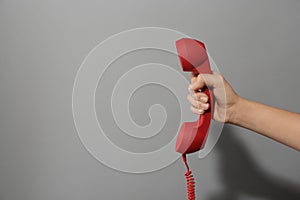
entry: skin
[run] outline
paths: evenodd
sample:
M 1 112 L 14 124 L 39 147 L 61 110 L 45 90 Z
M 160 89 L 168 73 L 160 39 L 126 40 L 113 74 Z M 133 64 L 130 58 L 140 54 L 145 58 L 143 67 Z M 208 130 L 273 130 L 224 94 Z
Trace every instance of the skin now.
M 191 74 L 191 83 L 189 86 L 189 94 L 187 98 L 191 105 L 191 112 L 198 114 L 203 114 L 209 107 L 208 96 L 200 91 L 205 85 L 212 90 L 215 101 L 213 117 L 217 121 L 232 124 L 249 129 L 274 140 L 300 151 L 300 114 L 291 112 L 252 101 L 243 98 L 237 94 L 221 74 L 214 72 L 211 74 L 201 74 L 199 75 Z

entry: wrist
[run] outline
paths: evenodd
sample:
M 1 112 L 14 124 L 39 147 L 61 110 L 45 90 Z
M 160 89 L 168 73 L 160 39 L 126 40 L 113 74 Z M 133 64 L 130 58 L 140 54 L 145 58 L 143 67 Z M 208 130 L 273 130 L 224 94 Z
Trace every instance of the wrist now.
M 237 98 L 235 102 L 232 106 L 228 108 L 227 113 L 227 121 L 225 122 L 232 124 L 238 124 L 241 117 L 241 115 L 244 111 L 243 112 L 246 101 L 247 100 L 239 96 L 237 96 Z

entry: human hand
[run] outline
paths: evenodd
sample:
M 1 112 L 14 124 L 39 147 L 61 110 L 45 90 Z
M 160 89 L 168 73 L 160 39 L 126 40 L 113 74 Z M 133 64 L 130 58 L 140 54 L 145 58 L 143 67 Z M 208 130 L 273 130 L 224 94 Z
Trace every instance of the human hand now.
M 236 105 L 240 98 L 233 89 L 228 82 L 224 79 L 222 75 L 217 72 L 213 72 L 213 74 L 202 74 L 196 75 L 192 73 L 190 77 L 191 79 L 191 83 L 189 86 L 189 94 L 187 98 L 191 105 L 190 109 L 194 113 L 199 114 L 203 114 L 209 107 L 208 96 L 204 93 L 200 91 L 205 85 L 212 91 L 214 100 L 215 100 L 213 117 L 216 121 L 221 122 L 229 122 L 234 114 L 234 109 Z
M 214 100 L 213 119 L 219 122 L 230 123 L 253 131 L 300 151 L 300 114 L 273 107 L 263 104 L 242 98 L 235 92 L 228 82 L 224 79 L 222 75 L 214 71 L 213 74 L 201 74 L 199 75 L 191 74 L 191 83 L 189 86 L 189 91 L 188 100 L 191 104 L 191 111 L 197 114 L 202 114 L 208 109 L 209 104 L 207 95 L 201 91 L 205 85 L 212 91 Z

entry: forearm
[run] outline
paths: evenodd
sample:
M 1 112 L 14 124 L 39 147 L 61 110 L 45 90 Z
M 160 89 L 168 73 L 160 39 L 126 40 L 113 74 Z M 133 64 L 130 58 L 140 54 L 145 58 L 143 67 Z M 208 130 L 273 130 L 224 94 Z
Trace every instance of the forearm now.
M 294 113 L 251 101 L 241 98 L 240 97 L 238 101 L 231 111 L 229 122 L 230 123 L 249 129 L 289 146 L 295 149 L 300 150 L 300 114 Z

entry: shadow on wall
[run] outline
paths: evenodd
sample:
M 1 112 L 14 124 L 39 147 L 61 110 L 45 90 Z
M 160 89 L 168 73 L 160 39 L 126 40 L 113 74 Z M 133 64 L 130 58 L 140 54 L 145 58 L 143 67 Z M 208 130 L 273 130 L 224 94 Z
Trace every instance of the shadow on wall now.
M 300 200 L 300 186 L 279 179 L 279 178 L 271 176 L 260 168 L 258 163 L 253 159 L 241 141 L 233 135 L 233 129 L 228 126 L 225 126 L 221 137 L 216 149 L 220 154 L 220 172 L 221 180 L 225 187 L 225 189 L 223 193 L 216 194 L 210 197 L 209 200 L 238 200 L 240 196 L 248 196 L 252 199 L 255 198 L 273 200 Z

